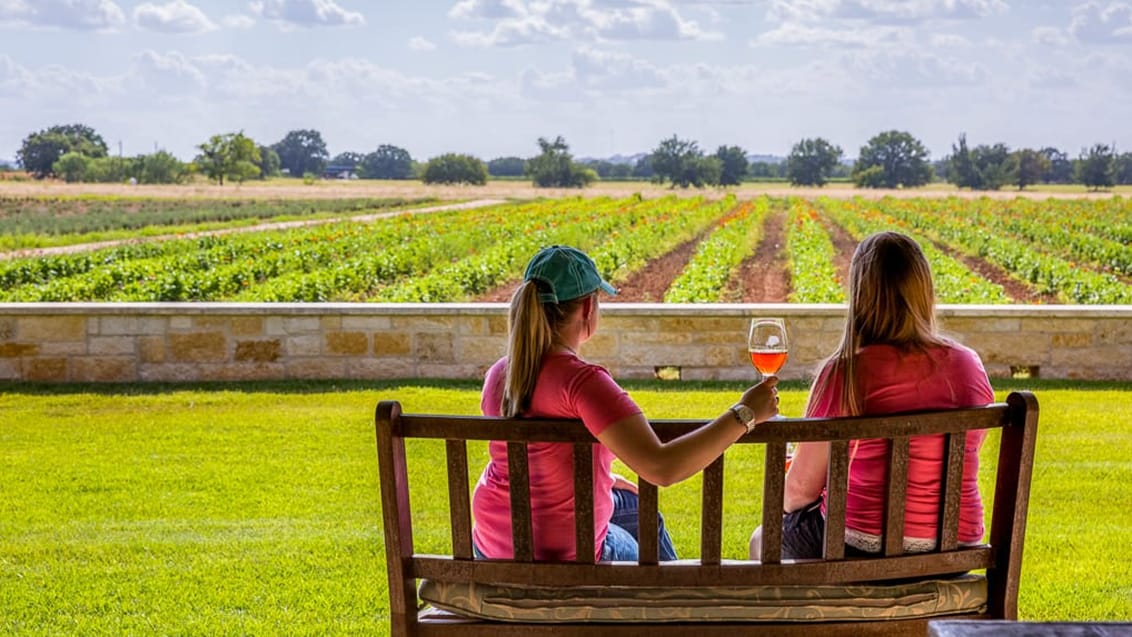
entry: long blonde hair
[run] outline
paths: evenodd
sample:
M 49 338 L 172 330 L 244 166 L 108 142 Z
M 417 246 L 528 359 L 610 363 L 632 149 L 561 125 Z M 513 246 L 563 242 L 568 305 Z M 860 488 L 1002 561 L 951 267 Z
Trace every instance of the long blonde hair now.
M 545 292 L 549 287 L 535 280 L 523 282 L 512 295 L 508 323 L 508 341 L 506 371 L 500 413 L 505 417 L 516 417 L 529 409 L 535 386 L 544 357 L 555 344 L 559 327 L 590 295 L 560 303 L 541 303 L 538 298 L 540 291 Z
M 860 415 L 863 410 L 863 401 L 856 377 L 857 354 L 865 345 L 886 344 L 908 351 L 949 344 L 950 340 L 937 333 L 934 286 L 930 266 L 919 245 L 908 236 L 896 232 L 886 231 L 873 234 L 861 241 L 853 255 L 849 270 L 849 292 L 847 316 L 839 346 L 820 366 L 806 406 L 806 415 L 810 414 L 815 397 L 823 395 L 834 378 L 841 378 L 840 397 L 841 415 Z

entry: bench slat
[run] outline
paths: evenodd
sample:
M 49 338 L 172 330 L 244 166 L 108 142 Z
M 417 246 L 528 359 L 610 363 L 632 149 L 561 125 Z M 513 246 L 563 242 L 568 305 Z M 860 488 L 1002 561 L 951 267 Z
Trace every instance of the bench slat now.
M 827 560 L 840 560 L 844 558 L 844 544 L 849 442 L 845 440 L 830 441 L 829 460 L 827 478 L 825 540 L 823 556 Z
M 499 560 L 456 561 L 449 556 L 416 555 L 411 561 L 413 576 L 441 581 L 469 581 L 534 586 L 665 586 L 679 587 L 824 584 L 836 582 L 862 582 L 950 574 L 989 567 L 994 564 L 994 551 L 986 545 L 942 553 L 909 554 L 888 558 L 851 558 L 835 561 L 788 561 L 778 564 L 729 560 L 720 565 L 701 565 L 696 559 L 642 566 L 636 562 L 599 563 L 591 565 L 571 562 L 530 564 Z
M 654 565 L 658 563 L 659 548 L 658 527 L 658 491 L 656 486 L 642 479 L 638 481 L 638 495 L 639 499 L 638 524 L 639 539 L 638 543 L 639 561 L 641 565 Z
M 888 489 L 883 524 L 884 545 L 883 549 L 886 557 L 903 554 L 903 545 L 905 514 L 905 500 L 907 488 L 907 477 L 909 457 L 909 437 L 897 437 L 888 442 Z
M 593 446 L 588 443 L 578 443 L 574 445 L 573 455 L 574 465 L 575 525 L 576 559 L 583 563 L 593 563 L 595 554 L 594 522 Z
M 472 549 L 470 495 L 468 478 L 467 443 L 462 440 L 446 440 L 446 449 L 448 476 L 450 521 L 451 520 L 453 555 L 458 558 L 471 560 L 474 556 Z
M 724 456 L 720 457 L 703 470 L 701 509 L 701 538 L 700 561 L 706 565 L 716 565 L 720 563 L 722 554 L 723 496 L 724 468 Z
M 529 464 L 526 443 L 511 442 L 507 444 L 508 468 L 508 482 L 509 480 L 514 560 L 521 562 L 533 562 L 533 533 L 530 494 Z
M 764 467 L 764 487 L 763 496 L 761 561 L 765 564 L 777 564 L 781 562 L 782 544 L 782 525 L 784 505 L 784 483 L 786 442 L 772 442 L 766 444 Z
M 939 550 L 945 551 L 952 550 L 958 546 L 958 533 L 966 439 L 966 433 L 945 434 L 944 447 L 945 451 L 944 466 L 944 473 L 941 479 L 941 495 L 939 528 L 940 528 Z

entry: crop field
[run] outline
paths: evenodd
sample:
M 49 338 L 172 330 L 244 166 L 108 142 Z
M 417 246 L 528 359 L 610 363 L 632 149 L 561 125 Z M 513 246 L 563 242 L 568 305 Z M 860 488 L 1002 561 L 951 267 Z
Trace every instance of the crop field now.
M 616 301 L 683 303 L 734 302 L 842 303 L 849 259 L 858 241 L 872 232 L 893 228 L 917 238 L 931 261 L 940 302 L 956 304 L 1132 304 L 1132 201 L 1119 197 L 843 197 L 714 192 L 707 196 L 677 196 L 662 191 L 618 196 L 565 197 L 512 200 L 495 199 L 452 205 L 430 196 L 254 199 L 144 198 L 113 195 L 55 196 L 0 196 L 0 302 L 86 301 L 395 302 L 489 302 L 506 300 L 530 255 L 542 245 L 572 244 L 591 254 L 606 277 L 621 289 Z

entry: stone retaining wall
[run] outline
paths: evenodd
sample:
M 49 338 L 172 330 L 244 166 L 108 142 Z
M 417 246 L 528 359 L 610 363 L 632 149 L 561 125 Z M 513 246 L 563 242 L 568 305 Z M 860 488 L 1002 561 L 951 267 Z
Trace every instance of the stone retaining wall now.
M 504 351 L 507 307 L 503 304 L 143 304 L 0 304 L 0 382 L 112 382 L 319 379 L 476 378 Z M 807 378 L 818 361 L 837 344 L 845 309 L 838 305 L 688 305 L 603 303 L 600 330 L 582 350 L 587 359 L 606 365 L 617 378 L 653 378 L 658 374 L 685 379 L 754 379 L 745 348 L 745 331 L 751 316 L 784 316 L 793 346 L 782 378 Z M 1132 306 L 941 306 L 939 313 L 945 331 L 980 352 L 991 377 L 1002 377 L 1026 370 L 1045 378 L 1132 380 Z

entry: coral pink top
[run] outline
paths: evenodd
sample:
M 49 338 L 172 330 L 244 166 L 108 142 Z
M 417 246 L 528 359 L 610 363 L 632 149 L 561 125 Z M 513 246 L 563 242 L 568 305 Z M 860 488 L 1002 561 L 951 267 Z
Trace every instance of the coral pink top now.
M 888 344 L 868 346 L 858 351 L 857 374 L 865 415 L 881 415 L 906 411 L 983 406 L 994 401 L 994 394 L 981 361 L 975 351 L 957 344 L 921 351 L 904 352 Z M 886 470 L 886 444 L 879 440 L 859 440 L 852 443 L 846 509 L 846 542 L 864 550 L 877 551 L 882 530 Z M 944 435 L 915 436 L 910 440 L 906 513 L 904 534 L 906 550 L 929 550 L 934 549 L 944 452 Z M 958 538 L 963 543 L 980 543 L 984 534 L 984 511 L 977 483 L 979 450 L 986 436 L 985 429 L 967 433 L 961 492 Z M 812 402 L 809 416 L 828 417 L 840 415 L 840 381 L 836 376 Z
M 569 353 L 551 353 L 544 358 L 529 411 L 523 417 L 579 419 L 595 437 L 613 423 L 642 412 L 603 367 L 587 363 Z M 567 561 L 575 559 L 573 461 L 573 445 L 562 443 L 531 443 L 528 448 L 534 551 L 536 560 Z M 474 489 L 472 506 L 475 522 L 472 533 L 476 546 L 489 558 L 513 558 L 507 449 L 504 441 L 491 441 L 489 445 L 490 459 Z M 594 444 L 593 459 L 595 559 L 599 559 L 612 511 L 612 452 L 600 444 Z M 481 411 L 488 416 L 500 415 L 507 359 L 501 359 L 487 372 L 481 399 Z

